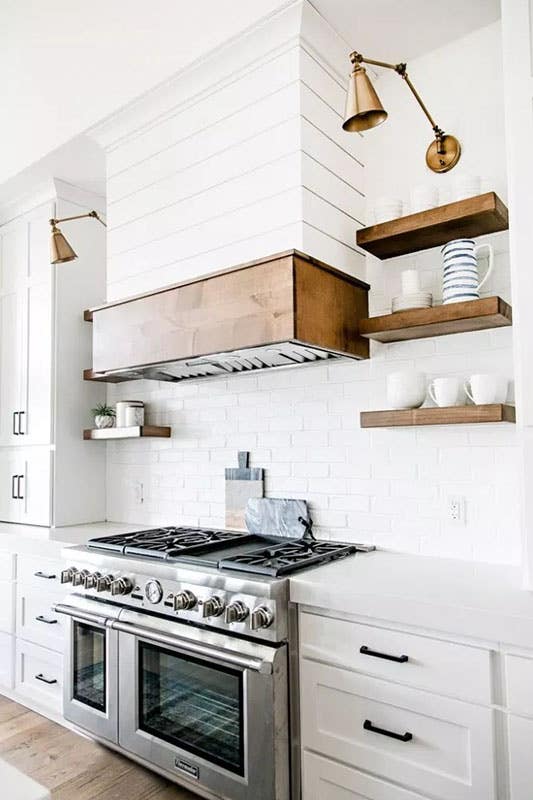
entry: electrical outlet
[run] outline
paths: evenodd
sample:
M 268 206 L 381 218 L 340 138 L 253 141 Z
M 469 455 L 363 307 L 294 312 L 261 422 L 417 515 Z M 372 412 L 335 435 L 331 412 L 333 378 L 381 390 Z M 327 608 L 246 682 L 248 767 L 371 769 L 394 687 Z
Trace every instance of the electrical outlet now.
M 466 498 L 462 496 L 454 496 L 456 495 L 447 497 L 447 519 L 449 523 L 456 525 L 466 525 Z

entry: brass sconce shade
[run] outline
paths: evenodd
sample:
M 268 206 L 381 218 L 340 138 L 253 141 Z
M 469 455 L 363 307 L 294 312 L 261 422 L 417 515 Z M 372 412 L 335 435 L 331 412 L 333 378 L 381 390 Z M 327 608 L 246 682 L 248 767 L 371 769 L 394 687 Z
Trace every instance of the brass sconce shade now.
M 458 163 L 461 153 L 460 142 L 453 136 L 444 132 L 435 122 L 407 74 L 407 67 L 406 63 L 392 64 L 367 58 L 355 51 L 350 54 L 353 70 L 349 79 L 346 102 L 345 118 L 342 126 L 345 131 L 352 132 L 366 131 L 379 125 L 386 120 L 387 114 L 365 70 L 360 64 L 365 63 L 393 70 L 404 80 L 427 118 L 433 130 L 434 138 L 426 151 L 426 164 L 433 172 L 442 173 L 450 170 Z
M 345 111 L 345 117 L 342 128 L 350 132 L 360 132 L 376 127 L 384 122 L 388 116 L 364 68 L 356 64 L 349 79 Z
M 51 264 L 56 264 L 70 262 L 77 258 L 77 254 L 71 246 L 68 241 L 57 226 L 58 223 L 90 217 L 97 219 L 106 228 L 106 223 L 102 220 L 96 211 L 93 210 L 87 213 L 59 219 L 50 219 L 51 230 L 50 253 L 50 258 Z
M 52 225 L 50 248 L 50 260 L 52 264 L 55 264 L 69 262 L 77 258 L 77 255 L 69 243 L 56 225 Z

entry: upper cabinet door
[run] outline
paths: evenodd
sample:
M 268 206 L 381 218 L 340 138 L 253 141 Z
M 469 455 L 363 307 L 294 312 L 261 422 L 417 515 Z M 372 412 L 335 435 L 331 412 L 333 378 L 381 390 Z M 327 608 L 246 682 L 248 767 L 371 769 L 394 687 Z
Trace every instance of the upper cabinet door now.
M 21 443 L 24 437 L 19 435 L 20 415 L 22 408 L 22 392 L 24 365 L 23 345 L 24 333 L 24 291 L 14 291 L 0 296 L 0 445 L 11 445 Z
M 24 285 L 28 274 L 28 223 L 23 219 L 7 224 L 0 233 L 0 295 L 8 293 Z

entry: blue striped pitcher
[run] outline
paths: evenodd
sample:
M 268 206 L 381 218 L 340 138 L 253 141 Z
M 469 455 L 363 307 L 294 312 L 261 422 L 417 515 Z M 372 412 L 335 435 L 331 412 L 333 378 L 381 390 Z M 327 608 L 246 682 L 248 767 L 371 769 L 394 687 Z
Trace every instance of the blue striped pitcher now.
M 493 249 L 489 242 L 476 246 L 473 240 L 464 238 L 450 241 L 441 248 L 443 263 L 443 304 L 461 302 L 479 299 L 481 288 L 487 280 L 492 271 L 494 258 Z M 477 255 L 484 247 L 488 252 L 488 269 L 483 279 L 479 281 Z

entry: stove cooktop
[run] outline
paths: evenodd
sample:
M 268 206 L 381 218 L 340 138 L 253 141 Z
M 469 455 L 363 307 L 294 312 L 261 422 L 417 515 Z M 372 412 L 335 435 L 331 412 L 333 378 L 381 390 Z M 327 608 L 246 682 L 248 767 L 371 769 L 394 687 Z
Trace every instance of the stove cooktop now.
M 164 527 L 139 532 L 92 539 L 87 544 L 88 548 L 148 559 L 157 559 L 198 565 L 223 570 L 233 570 L 275 577 L 289 574 L 298 570 L 327 563 L 362 551 L 366 552 L 375 548 L 364 545 L 318 540 L 309 535 L 299 539 L 286 539 L 254 535 L 247 532 L 200 528 L 176 527 Z

